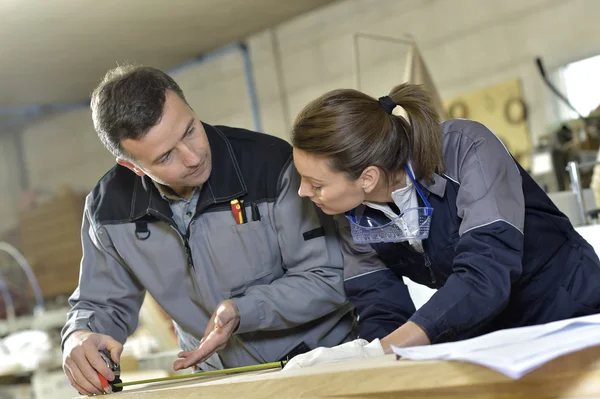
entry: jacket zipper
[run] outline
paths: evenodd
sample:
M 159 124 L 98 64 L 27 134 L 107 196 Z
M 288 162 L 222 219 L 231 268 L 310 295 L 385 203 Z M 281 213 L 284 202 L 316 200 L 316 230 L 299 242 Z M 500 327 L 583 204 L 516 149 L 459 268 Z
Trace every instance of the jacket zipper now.
M 435 285 L 437 282 L 437 280 L 434 273 L 432 268 L 432 264 L 429 257 L 425 251 L 422 254 L 422 255 L 424 259 L 424 264 L 427 269 L 428 269 L 430 277 L 430 283 Z M 412 246 L 408 245 L 406 246 L 412 251 L 416 253 L 418 253 Z
M 192 255 L 191 248 L 189 244 L 189 238 L 190 228 L 194 221 L 194 220 L 191 221 L 186 234 L 184 235 L 180 232 L 176 225 L 167 217 L 159 212 L 151 210 L 148 210 L 148 213 L 155 216 L 164 221 L 174 230 L 175 230 L 181 241 L 184 247 L 185 252 L 188 271 L 190 272 L 190 275 L 194 289 L 197 295 L 200 295 L 200 287 L 198 286 L 197 277 L 195 271 L 195 267 Z
M 432 284 L 436 284 L 436 279 L 433 271 L 431 266 L 432 266 L 431 262 L 427 254 L 426 253 L 422 254 L 424 255 L 425 266 L 428 270 L 430 275 L 431 281 Z

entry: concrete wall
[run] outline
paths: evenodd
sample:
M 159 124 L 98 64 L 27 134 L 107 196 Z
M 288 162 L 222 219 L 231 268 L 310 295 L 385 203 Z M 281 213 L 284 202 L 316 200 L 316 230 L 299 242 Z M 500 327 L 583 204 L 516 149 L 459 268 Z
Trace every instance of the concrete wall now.
M 552 69 L 572 61 L 600 53 L 600 26 L 595 17 L 600 14 L 600 2 L 592 0 L 346 0 L 308 14 L 277 27 L 274 31 L 261 32 L 248 39 L 259 99 L 263 131 L 287 139 L 290 121 L 307 102 L 330 89 L 355 86 L 353 59 L 353 35 L 358 32 L 400 37 L 407 32 L 414 36 L 443 98 L 463 92 L 517 77 L 522 79 L 526 99 L 530 107 L 530 125 L 534 140 L 554 122 L 556 106 L 538 74 L 534 62 L 535 56 L 543 56 L 548 69 Z M 30 125 L 24 131 L 26 161 L 32 185 L 45 190 L 54 190 L 64 184 L 87 191 L 114 161 L 101 145 L 93 131 L 89 110 L 83 109 L 59 115 Z M 234 52 L 174 74 L 200 118 L 212 124 L 227 124 L 253 128 L 253 123 L 241 55 Z M 405 46 L 360 39 L 359 45 L 363 90 L 375 96 L 383 95 L 403 78 Z M 273 34 L 277 38 L 281 51 L 284 79 L 281 87 L 276 78 L 273 48 Z M 0 204 L 3 214 L 12 214 L 16 202 L 1 194 Z M 0 193 L 10 189 L 12 179 L 0 176 Z M 0 229 L 14 218 L 0 218 Z M 283 102 L 280 96 L 282 89 L 286 95 Z M 10 157 L 0 161 L 10 163 Z M 289 115 L 287 122 L 284 111 Z

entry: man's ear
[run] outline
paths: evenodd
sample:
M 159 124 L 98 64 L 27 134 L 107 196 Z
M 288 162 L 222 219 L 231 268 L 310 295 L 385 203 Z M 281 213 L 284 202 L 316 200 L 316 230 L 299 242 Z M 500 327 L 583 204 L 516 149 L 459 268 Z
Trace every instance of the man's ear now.
M 360 177 L 360 184 L 363 189 L 367 194 L 372 192 L 376 187 L 378 182 L 381 177 L 381 172 L 379 168 L 374 166 L 369 166 L 363 171 Z
M 131 162 L 127 160 L 119 158 L 116 159 L 116 160 L 118 164 L 127 168 L 134 172 L 137 175 L 141 177 L 145 176 L 145 173 L 134 164 Z

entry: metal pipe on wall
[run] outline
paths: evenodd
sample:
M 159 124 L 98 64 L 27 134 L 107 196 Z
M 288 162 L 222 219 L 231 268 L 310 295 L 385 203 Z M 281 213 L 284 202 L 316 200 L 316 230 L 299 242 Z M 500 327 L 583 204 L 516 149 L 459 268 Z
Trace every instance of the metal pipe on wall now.
M 24 191 L 28 190 L 30 186 L 29 171 L 25 159 L 25 155 L 23 139 L 23 135 L 21 131 L 13 131 L 12 135 L 14 142 L 15 151 L 17 167 L 17 172 L 19 176 L 19 182 L 21 190 Z
M 577 162 L 568 162 L 566 169 L 569 174 L 571 182 L 571 191 L 575 194 L 578 205 L 579 215 L 581 219 L 582 224 L 587 224 L 587 219 L 585 211 L 586 208 L 585 205 L 581 183 L 581 178 Z
M 262 131 L 262 125 L 260 115 L 260 110 L 258 98 L 249 49 L 246 43 L 237 43 L 219 49 L 209 53 L 201 55 L 187 62 L 168 70 L 168 74 L 173 74 L 189 68 L 206 62 L 216 58 L 222 56 L 238 51 L 241 53 L 249 99 L 253 118 L 254 129 L 259 132 Z
M 10 255 L 14 259 L 24 272 L 29 282 L 35 297 L 36 304 L 34 310 L 34 315 L 44 311 L 45 305 L 42 291 L 34 272 L 31 266 L 23 254 L 16 248 L 12 245 L 6 242 L 0 242 L 0 252 L 4 252 Z
M 249 50 L 247 44 L 243 43 L 239 43 L 238 45 L 243 57 L 243 63 L 245 72 L 247 88 L 250 99 L 250 103 L 253 116 L 254 124 L 254 129 L 259 132 L 263 131 L 262 130 L 262 125 L 260 115 L 260 110 L 258 98 L 252 66 Z
M 276 28 L 271 28 L 269 31 L 271 39 L 271 43 L 276 77 L 278 86 L 280 100 L 281 104 L 284 124 L 287 129 L 291 128 L 291 119 L 289 109 L 289 104 L 285 84 L 284 71 L 281 52 L 281 47 L 277 33 Z
M 588 210 L 583 193 L 583 189 L 581 181 L 580 169 L 592 168 L 596 165 L 600 164 L 600 161 L 595 161 L 583 163 L 580 163 L 573 161 L 567 163 L 566 169 L 569 175 L 571 186 L 571 190 L 575 197 L 577 202 L 579 215 L 582 224 L 586 225 L 590 223 L 590 219 L 587 212 Z

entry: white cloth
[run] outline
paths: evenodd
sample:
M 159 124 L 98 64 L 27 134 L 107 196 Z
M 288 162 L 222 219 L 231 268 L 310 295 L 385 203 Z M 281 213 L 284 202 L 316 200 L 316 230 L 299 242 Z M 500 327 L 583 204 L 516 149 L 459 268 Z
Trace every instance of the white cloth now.
M 35 370 L 45 361 L 51 360 L 53 347 L 52 342 L 48 333 L 40 330 L 26 330 L 12 333 L 0 340 L 0 374 L 3 375 L 20 372 L 27 372 Z
M 294 356 L 285 366 L 283 370 L 289 370 L 309 367 L 318 364 L 332 363 L 355 359 L 370 357 L 381 356 L 385 354 L 379 339 L 369 342 L 363 339 L 357 339 L 331 348 L 321 347 L 300 355 Z
M 391 196 L 395 204 L 400 211 L 419 207 L 417 193 L 413 183 L 407 173 L 406 176 L 406 186 L 392 192 Z M 411 226 L 418 226 L 419 222 L 417 212 L 410 212 L 395 222 L 398 226 L 408 232 L 406 225 Z M 369 207 L 380 211 L 391 220 L 396 220 L 399 216 L 386 204 L 375 203 L 367 201 L 363 204 Z M 422 254 L 424 251 L 421 240 L 417 239 L 409 239 L 409 244 L 416 250 Z M 409 163 L 409 167 L 414 176 L 414 171 Z M 415 220 L 405 220 L 405 218 L 411 218 Z

